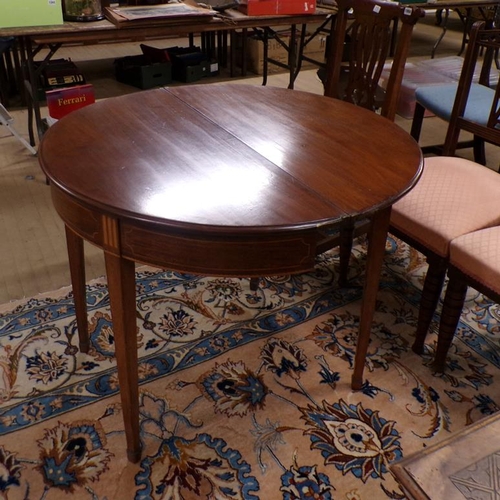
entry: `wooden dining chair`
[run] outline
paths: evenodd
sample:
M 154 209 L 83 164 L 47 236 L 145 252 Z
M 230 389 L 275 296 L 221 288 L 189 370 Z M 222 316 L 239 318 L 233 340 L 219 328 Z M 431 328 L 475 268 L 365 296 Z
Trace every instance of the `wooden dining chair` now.
M 430 86 L 417 88 L 415 92 L 416 105 L 410 134 L 418 141 L 420 137 L 424 115 L 426 109 L 449 123 L 444 144 L 422 147 L 424 153 L 432 152 L 449 156 L 454 155 L 457 149 L 473 147 L 474 158 L 477 163 L 486 164 L 485 142 L 500 145 L 499 95 L 500 89 L 492 77 L 495 73 L 498 82 L 498 71 L 492 72 L 492 65 L 500 48 L 500 29 L 487 29 L 485 21 L 475 22 L 470 32 L 467 48 L 460 77 L 457 83 Z M 472 140 L 458 142 L 461 131 L 470 132 L 473 136 Z M 477 83 L 474 76 L 479 74 Z M 479 53 L 483 53 L 482 59 Z
M 409 5 L 405 6 L 398 3 L 378 0 L 336 0 L 338 12 L 334 21 L 333 32 L 327 51 L 327 56 L 324 92 L 326 96 L 342 99 L 357 105 L 379 112 L 390 120 L 394 120 L 397 108 L 405 65 L 409 50 L 411 37 L 414 25 L 426 13 L 421 9 Z M 384 91 L 380 86 L 380 80 L 384 66 L 388 61 L 396 34 L 395 26 L 401 26 L 397 34 L 392 63 L 387 85 Z
M 423 175 L 416 186 L 392 207 L 390 223 L 390 232 L 421 252 L 427 258 L 428 268 L 424 282 L 420 304 L 415 340 L 412 348 L 414 352 L 421 354 L 424 350 L 424 343 L 440 297 L 450 258 L 450 245 L 460 237 L 469 233 L 500 224 L 500 175 L 491 169 L 466 159 L 440 156 L 425 158 Z
M 474 23 L 480 21 L 485 21 L 487 26 L 491 28 L 497 20 L 498 12 L 498 5 L 491 4 L 493 5 L 475 6 L 461 7 L 454 9 L 463 24 L 463 29 L 461 46 L 458 55 L 460 56 L 464 51 L 469 40 L 469 33 Z
M 468 285 L 496 302 L 500 304 L 500 227 L 497 226 L 466 234 L 453 240 L 450 245 L 450 264 L 448 272 L 449 280 L 442 310 L 438 338 L 438 342 L 433 366 L 436 372 L 441 372 L 445 371 L 447 354 L 452 343 L 462 312 Z
M 338 13 L 335 18 L 327 54 L 326 72 L 324 78 L 324 95 L 343 100 L 379 113 L 390 120 L 394 121 L 398 104 L 405 65 L 408 55 L 413 27 L 425 13 L 422 9 L 412 6 L 404 6 L 398 3 L 378 0 L 337 0 Z M 357 222 L 347 221 L 335 235 L 326 235 L 323 241 L 318 247 L 318 253 L 340 245 L 339 276 L 338 281 L 341 286 L 346 285 L 354 236 L 367 232 L 370 222 L 365 220 Z M 380 87 L 380 79 L 385 65 L 390 59 L 391 48 L 394 53 L 386 88 Z M 395 40 L 397 26 L 401 26 Z M 353 162 L 356 155 L 353 151 Z

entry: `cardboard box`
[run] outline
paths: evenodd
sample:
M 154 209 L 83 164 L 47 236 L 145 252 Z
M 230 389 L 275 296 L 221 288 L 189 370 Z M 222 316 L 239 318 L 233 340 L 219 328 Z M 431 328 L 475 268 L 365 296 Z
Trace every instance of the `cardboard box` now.
M 307 14 L 311 14 L 315 12 L 316 6 L 316 0 L 241 0 L 238 8 L 248 16 L 282 15 Z
M 318 62 L 323 63 L 325 62 L 325 57 L 328 38 L 326 34 L 318 34 L 304 47 L 303 54 L 304 55 Z M 311 62 L 303 60 L 301 68 L 306 68 L 317 67 L 317 65 Z M 310 36 L 308 33 L 306 36 L 306 41 L 308 36 Z
M 58 25 L 63 24 L 62 5 L 60 0 L 0 0 L 0 28 L 36 26 Z
M 156 63 L 152 63 L 145 55 L 139 55 L 135 56 L 128 56 L 114 60 L 115 74 L 117 81 L 131 85 L 141 89 L 148 89 L 168 84 L 172 82 L 172 68 L 170 62 Z
M 250 35 L 247 40 L 246 62 L 248 70 L 258 75 L 263 75 L 264 46 L 263 41 Z M 326 39 L 326 35 L 318 35 L 307 44 L 304 49 L 304 55 L 318 62 L 324 62 L 325 58 Z M 280 62 L 284 64 L 288 64 L 288 52 L 276 39 L 272 38 L 268 40 L 268 58 Z M 286 69 L 270 63 L 268 65 L 268 73 L 273 74 L 286 71 Z M 241 60 L 242 41 L 241 35 L 237 37 L 237 59 L 239 65 Z M 290 37 L 288 33 L 280 33 L 281 38 L 289 47 Z M 306 61 L 302 61 L 302 68 L 315 67 L 313 63 Z

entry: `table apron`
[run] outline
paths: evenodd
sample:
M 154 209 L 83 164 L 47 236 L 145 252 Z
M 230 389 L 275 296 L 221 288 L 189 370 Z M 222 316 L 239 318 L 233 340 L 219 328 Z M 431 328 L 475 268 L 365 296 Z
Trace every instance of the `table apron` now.
M 307 272 L 314 268 L 317 246 L 321 238 L 320 232 L 315 228 L 273 232 L 267 228 L 253 232 L 240 232 L 222 228 L 218 231 L 200 231 L 201 227 L 185 228 L 173 228 L 155 223 L 112 216 L 79 202 L 52 184 L 52 198 L 56 210 L 66 225 L 83 239 L 101 248 L 106 252 L 134 261 L 173 270 L 215 276 L 256 277 Z

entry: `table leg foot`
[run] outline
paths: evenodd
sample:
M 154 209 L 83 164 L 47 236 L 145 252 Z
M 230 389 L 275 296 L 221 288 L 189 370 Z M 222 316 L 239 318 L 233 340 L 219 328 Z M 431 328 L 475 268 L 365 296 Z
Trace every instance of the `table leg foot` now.
M 137 463 L 140 461 L 141 457 L 141 448 L 140 446 L 138 450 L 133 450 L 127 449 L 127 457 L 129 462 L 133 463 Z
M 82 341 L 81 337 L 80 336 L 79 345 L 79 349 L 81 353 L 88 354 L 90 346 L 90 342 L 86 339 Z
M 363 380 L 353 375 L 351 379 L 351 389 L 354 391 L 358 391 L 362 389 L 363 384 Z
M 84 354 L 88 354 L 90 346 L 90 343 L 86 339 L 83 343 L 80 338 L 79 347 L 79 351 Z

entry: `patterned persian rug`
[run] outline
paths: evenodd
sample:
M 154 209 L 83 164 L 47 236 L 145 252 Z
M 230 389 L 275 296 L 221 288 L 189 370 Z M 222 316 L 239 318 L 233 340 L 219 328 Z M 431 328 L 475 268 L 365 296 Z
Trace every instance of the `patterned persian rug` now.
M 389 239 L 362 391 L 352 392 L 350 386 L 363 278 L 365 243 L 358 240 L 351 269 L 351 286 L 341 289 L 336 286 L 335 252 L 321 256 L 313 273 L 262 278 L 257 292 L 250 291 L 249 280 L 202 277 L 140 267 L 137 274 L 137 309 L 140 386 L 141 436 L 145 450 L 138 465 L 127 462 L 107 290 L 104 279 L 88 284 L 91 349 L 87 355 L 79 353 L 71 289 L 4 306 L 0 318 L 0 497 L 4 499 L 194 499 L 281 499 L 368 500 L 405 498 L 389 468 L 390 464 L 497 410 L 500 397 L 492 382 L 499 379 L 499 308 L 471 289 L 444 376 L 434 375 L 429 367 L 435 348 L 437 322 L 427 340 L 426 353 L 421 357 L 411 351 L 425 263 L 421 255 L 395 239 Z

